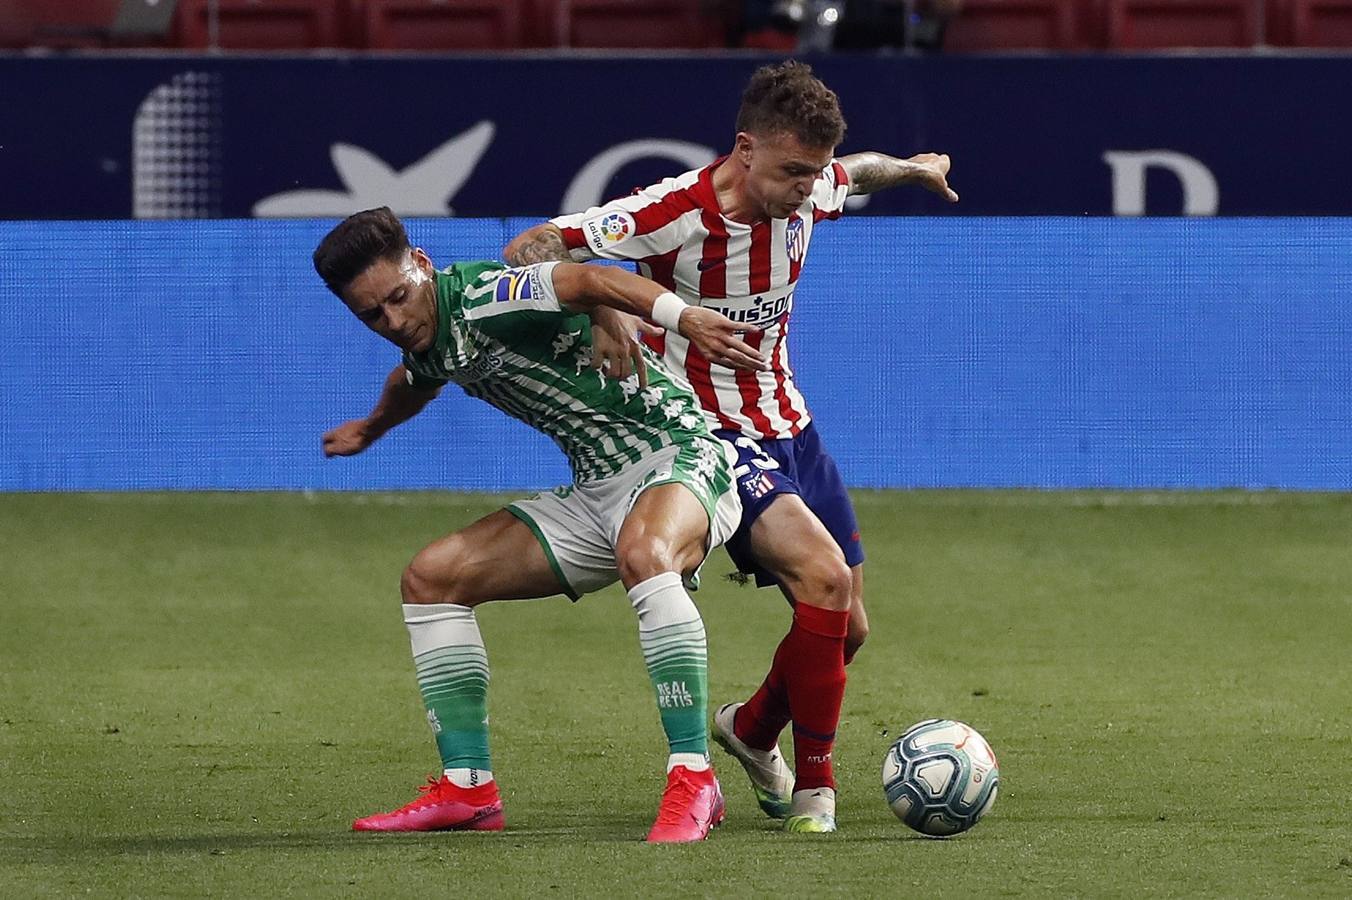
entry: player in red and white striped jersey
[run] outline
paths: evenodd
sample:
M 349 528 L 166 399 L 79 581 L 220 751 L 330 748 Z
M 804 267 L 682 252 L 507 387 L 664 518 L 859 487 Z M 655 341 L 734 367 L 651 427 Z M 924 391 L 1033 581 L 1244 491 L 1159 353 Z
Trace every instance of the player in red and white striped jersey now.
M 575 261 L 599 257 L 636 260 L 640 271 L 692 303 L 717 310 L 752 329 L 747 340 L 772 362 L 771 370 L 757 373 L 713 366 L 679 334 L 671 333 L 650 341 L 672 371 L 686 374 L 708 414 L 710 428 L 733 430 L 753 438 L 790 439 L 806 428 L 811 418 L 788 361 L 786 337 L 796 284 L 816 223 L 840 217 L 849 189 L 848 177 L 839 161 L 804 174 L 805 196 L 782 216 L 745 223 L 721 214 L 714 178 L 728 162 L 726 157 L 705 167 L 668 180 L 600 208 L 552 220 Z
M 636 329 L 674 374 L 683 374 L 700 400 L 711 428 L 738 452 L 737 478 L 744 511 L 741 528 L 726 548 L 740 570 L 764 585 L 778 584 L 794 606 L 794 621 L 761 688 L 744 704 L 728 704 L 715 715 L 715 736 L 747 768 L 763 810 L 785 820 L 786 831 L 834 831 L 835 789 L 831 759 L 848 663 L 868 632 L 862 596 L 863 554 L 854 513 L 837 467 L 821 444 L 788 360 L 787 339 L 795 289 L 815 226 L 841 215 L 847 197 L 901 184 L 917 184 L 956 202 L 947 182 L 948 156 L 924 154 L 903 160 L 872 151 L 833 158 L 845 128 L 836 97 L 804 65 L 791 62 L 758 70 L 743 95 L 734 149 L 713 163 L 579 214 L 561 216 L 522 233 L 507 246 L 506 259 L 517 266 L 550 259 L 635 261 L 641 273 L 665 286 L 688 304 L 714 309 L 747 327 L 746 340 L 769 361 L 764 371 L 734 370 L 708 359 L 672 328 L 663 330 L 621 315 L 594 315 L 594 363 L 621 379 L 637 366 Z M 792 711 L 796 773 L 789 773 L 776 745 Z

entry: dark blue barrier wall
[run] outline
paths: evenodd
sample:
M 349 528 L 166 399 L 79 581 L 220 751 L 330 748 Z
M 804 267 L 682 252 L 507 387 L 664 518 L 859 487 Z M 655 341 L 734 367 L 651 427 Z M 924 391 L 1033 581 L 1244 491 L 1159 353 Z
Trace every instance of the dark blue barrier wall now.
M 551 215 L 690 168 L 730 148 L 739 93 L 760 59 L 752 57 L 521 58 L 46 58 L 0 57 L 0 219 L 329 216 L 388 202 L 402 215 Z M 1190 200 L 1195 212 L 1228 215 L 1352 215 L 1352 181 L 1346 173 L 1352 113 L 1352 55 L 1335 57 L 828 57 L 813 63 L 840 95 L 850 128 L 842 151 L 875 149 L 904 154 L 933 149 L 952 153 L 962 203 L 952 208 L 920 192 L 893 191 L 872 197 L 861 213 L 938 215 L 1109 214 L 1132 210 L 1177 216 Z
M 817 231 L 795 311 L 793 359 L 828 444 L 855 486 L 1256 487 L 1352 489 L 1352 259 L 1352 220 L 846 219 Z M 367 411 L 397 354 L 357 323 L 321 286 L 310 269 L 309 254 L 330 221 L 189 223 L 0 223 L 0 490 L 183 488 L 508 488 L 544 486 L 567 480 L 566 468 L 552 444 L 452 388 L 423 414 L 356 459 L 325 461 L 318 452 L 321 431 Z M 526 220 L 427 220 L 410 222 L 411 234 L 439 260 L 492 256 Z

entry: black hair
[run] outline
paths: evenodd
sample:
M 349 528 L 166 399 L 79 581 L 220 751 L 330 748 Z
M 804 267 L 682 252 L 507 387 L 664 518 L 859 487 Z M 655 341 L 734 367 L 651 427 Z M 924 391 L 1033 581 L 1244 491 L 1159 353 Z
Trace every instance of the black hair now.
M 410 246 L 404 225 L 387 206 L 355 213 L 334 227 L 322 240 L 314 252 L 313 259 L 315 270 L 332 292 L 340 297 L 353 280 L 379 259 L 400 260 Z

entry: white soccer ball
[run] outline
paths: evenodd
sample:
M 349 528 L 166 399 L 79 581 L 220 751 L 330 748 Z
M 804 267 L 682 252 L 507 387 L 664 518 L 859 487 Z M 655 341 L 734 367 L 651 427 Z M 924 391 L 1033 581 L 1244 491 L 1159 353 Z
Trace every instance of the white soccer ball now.
M 898 818 L 917 831 L 928 836 L 946 837 L 968 830 L 988 812 L 996 798 L 999 782 L 998 762 L 989 745 L 981 735 L 965 723 L 950 720 L 930 719 L 911 726 L 888 750 L 882 765 L 882 783 L 887 802 Z

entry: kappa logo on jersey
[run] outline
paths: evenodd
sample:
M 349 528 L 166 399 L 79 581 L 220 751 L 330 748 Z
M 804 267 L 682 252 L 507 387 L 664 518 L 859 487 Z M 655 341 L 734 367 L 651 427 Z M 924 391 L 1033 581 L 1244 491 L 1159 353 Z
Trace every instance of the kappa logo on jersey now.
M 495 348 L 486 347 L 472 357 L 463 360 L 450 350 L 445 351 L 442 362 L 449 378 L 461 385 L 471 384 L 491 376 L 503 367 L 504 361 Z
M 583 225 L 588 241 L 595 250 L 602 252 L 625 239 L 635 232 L 636 226 L 633 218 L 627 212 L 617 211 L 586 221 Z
M 803 220 L 795 215 L 788 223 L 786 231 L 786 252 L 790 260 L 795 263 L 801 263 L 805 253 L 805 245 Z
M 535 276 L 535 270 L 528 271 L 510 271 L 503 274 L 497 281 L 495 287 L 495 302 L 506 302 L 532 299 L 534 295 L 533 283 Z

